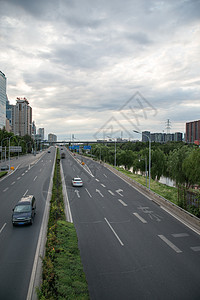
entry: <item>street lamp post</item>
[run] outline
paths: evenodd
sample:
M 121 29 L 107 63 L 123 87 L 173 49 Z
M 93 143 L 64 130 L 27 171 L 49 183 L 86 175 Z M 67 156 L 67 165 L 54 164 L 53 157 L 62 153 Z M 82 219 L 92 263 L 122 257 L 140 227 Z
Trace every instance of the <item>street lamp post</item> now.
M 149 191 L 150 189 L 150 185 L 151 171 L 151 138 L 147 135 L 143 133 L 144 134 L 143 135 L 147 137 L 149 141 Z M 142 134 L 141 132 L 134 130 L 132 131 L 139 134 Z
M 2 139 L 1 144 L 2 151 L 1 152 L 1 161 L 2 163 L 3 153 L 3 141 L 9 139 L 7 136 L 6 138 Z
M 109 138 L 114 139 L 115 143 L 115 150 L 114 163 L 115 168 L 116 166 L 116 138 L 111 138 L 110 136 L 106 136 Z
M 10 169 L 10 139 L 16 136 L 14 136 L 14 135 L 10 137 L 9 140 L 9 171 Z

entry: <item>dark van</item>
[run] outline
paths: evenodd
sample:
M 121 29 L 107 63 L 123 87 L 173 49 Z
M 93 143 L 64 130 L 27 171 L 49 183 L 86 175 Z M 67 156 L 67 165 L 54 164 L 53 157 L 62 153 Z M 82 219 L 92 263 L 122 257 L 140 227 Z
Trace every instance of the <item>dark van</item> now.
M 34 196 L 32 195 L 28 195 L 30 196 L 26 196 L 22 197 L 13 210 L 12 219 L 13 226 L 16 225 L 33 224 L 33 222 L 36 212 L 36 201 Z

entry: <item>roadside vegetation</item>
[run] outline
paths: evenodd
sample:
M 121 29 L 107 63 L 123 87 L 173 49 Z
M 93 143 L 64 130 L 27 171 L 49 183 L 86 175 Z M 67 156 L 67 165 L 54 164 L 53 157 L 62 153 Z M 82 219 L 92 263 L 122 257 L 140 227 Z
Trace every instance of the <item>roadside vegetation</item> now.
M 67 222 L 65 217 L 62 190 L 62 186 L 60 172 L 60 158 L 57 149 L 57 155 L 54 175 L 53 186 L 50 210 L 47 235 L 46 250 L 45 256 L 43 262 L 42 284 L 38 292 L 38 298 L 42 300 L 69 299 L 89 299 L 88 287 L 82 265 L 80 255 L 75 227 L 72 223 Z
M 200 194 L 199 190 L 200 186 L 200 147 L 194 144 L 187 144 L 183 142 L 170 142 L 163 144 L 153 142 L 151 145 L 151 189 L 162 196 L 199 217 L 200 217 Z M 148 173 L 149 159 L 149 144 L 140 142 L 133 143 L 131 142 L 116 144 L 116 167 L 124 167 L 119 170 L 124 172 L 140 183 L 144 180 L 145 182 L 145 171 Z M 110 164 L 114 166 L 115 148 L 114 143 L 100 144 L 96 143 L 92 149 L 92 157 Z M 177 187 L 169 187 L 158 182 L 162 176 L 167 177 L 175 181 Z M 144 176 L 137 175 L 138 171 Z
M 0 178 L 4 176 L 9 172 L 6 171 L 0 171 Z

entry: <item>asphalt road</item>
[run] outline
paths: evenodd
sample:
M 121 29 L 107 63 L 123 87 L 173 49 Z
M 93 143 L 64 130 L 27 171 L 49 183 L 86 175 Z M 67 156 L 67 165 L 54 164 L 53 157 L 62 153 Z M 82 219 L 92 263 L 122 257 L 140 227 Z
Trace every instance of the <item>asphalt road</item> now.
M 43 216 L 47 195 L 52 167 L 53 167 L 55 149 L 53 146 L 50 154 L 46 152 L 35 156 L 31 155 L 12 161 L 11 164 L 15 166 L 15 171 L 10 175 L 0 181 L 0 299 L 5 300 L 21 300 L 26 299 L 32 270 L 33 263 Z M 32 226 L 23 226 L 13 227 L 11 220 L 12 210 L 15 205 L 23 195 L 27 195 L 31 194 L 35 195 L 36 201 L 36 214 L 34 222 Z
M 152 201 L 147 198 L 102 165 L 85 158 L 81 159 L 86 163 L 87 167 L 83 167 L 64 149 L 66 156 L 62 161 L 69 201 L 75 226 L 77 232 L 82 261 L 89 287 L 90 299 L 97 299 L 175 299 L 200 299 L 199 279 L 200 275 L 200 236 L 181 223 Z M 80 188 L 71 187 L 71 178 L 79 175 L 83 180 L 84 186 Z

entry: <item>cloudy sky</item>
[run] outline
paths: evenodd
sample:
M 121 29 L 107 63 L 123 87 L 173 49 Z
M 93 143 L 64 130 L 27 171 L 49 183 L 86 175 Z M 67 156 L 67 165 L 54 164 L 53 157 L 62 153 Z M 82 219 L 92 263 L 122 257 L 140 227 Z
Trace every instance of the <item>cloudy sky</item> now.
M 94 139 L 109 136 L 113 138 L 120 136 L 136 139 L 140 138 L 137 134 L 133 134 L 132 130 L 158 132 L 167 132 L 166 123 L 168 118 L 171 123 L 171 132 L 185 131 L 185 122 L 200 119 L 200 0 L 168 0 L 164 1 L 142 0 L 33 0 L 0 0 L 0 70 L 7 76 L 7 94 L 11 104 L 16 104 L 16 97 L 26 97 L 33 109 L 33 119 L 38 127 L 44 127 L 46 136 L 49 132 L 56 134 L 59 140 L 68 139 L 73 135 L 77 140 L 86 139 Z

